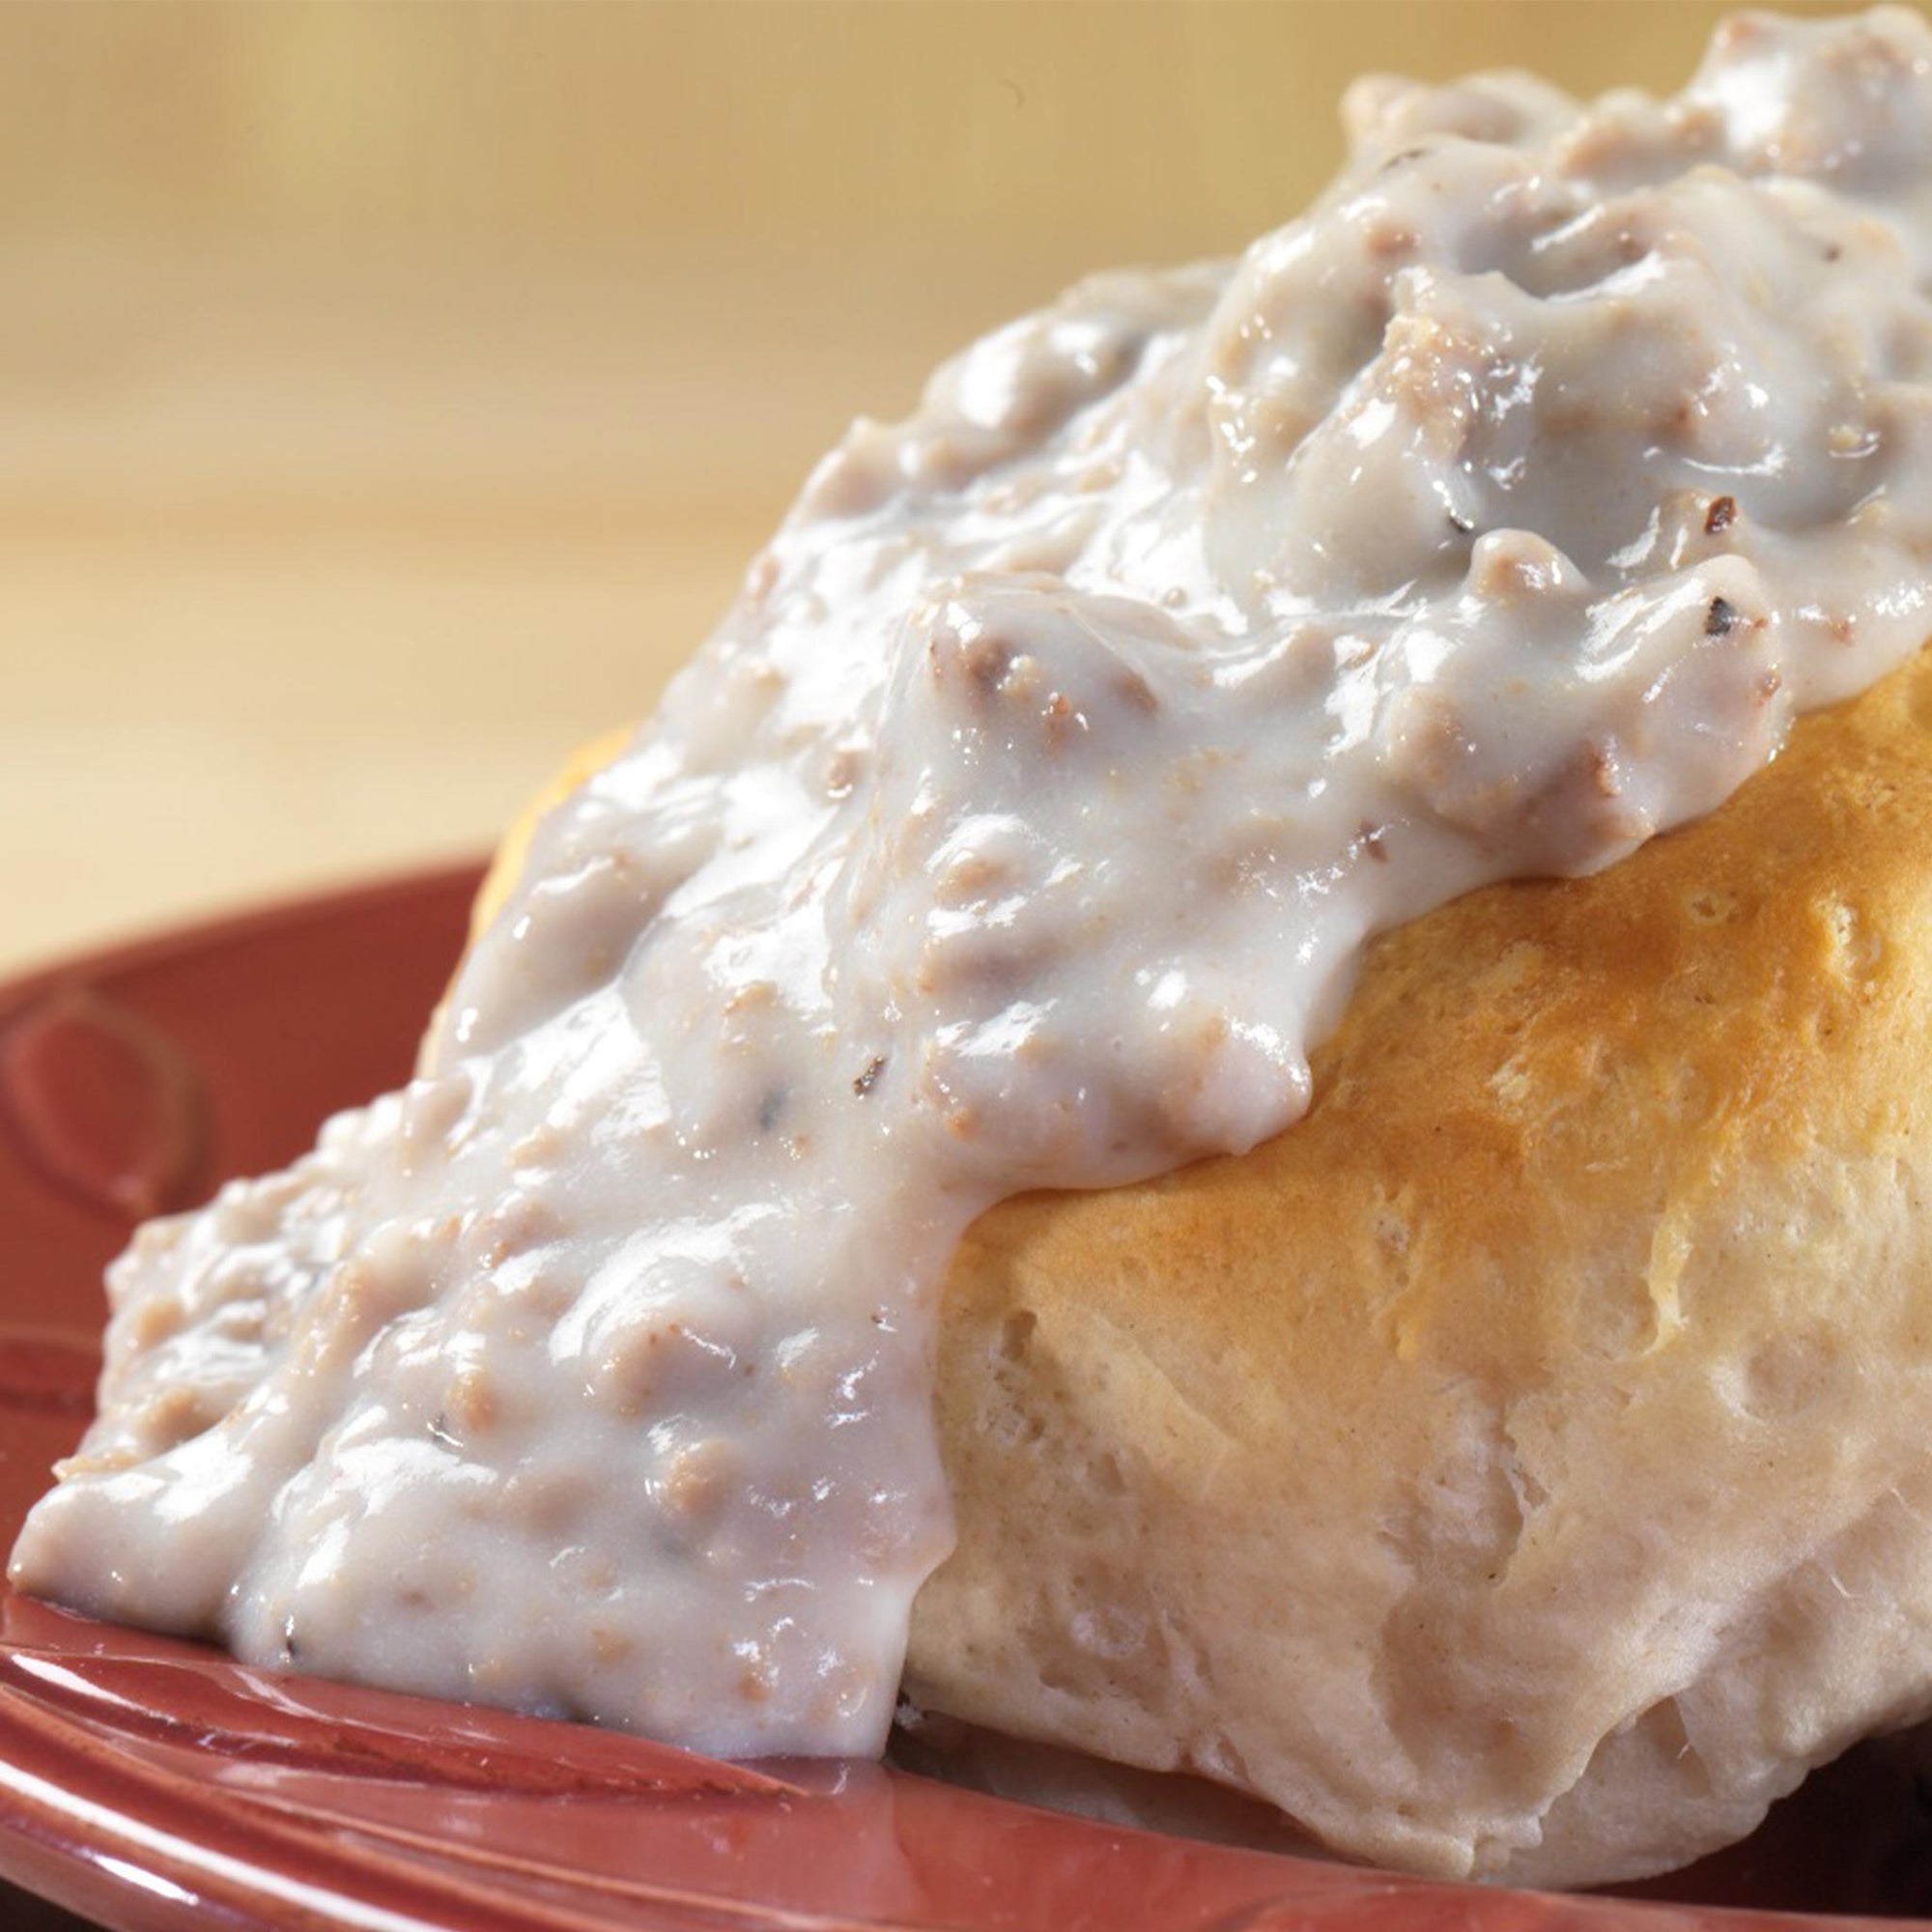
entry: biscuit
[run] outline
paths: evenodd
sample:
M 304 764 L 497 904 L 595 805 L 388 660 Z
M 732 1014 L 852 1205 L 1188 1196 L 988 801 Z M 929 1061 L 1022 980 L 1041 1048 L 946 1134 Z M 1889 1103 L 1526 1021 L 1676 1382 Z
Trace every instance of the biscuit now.
M 1191 1772 L 1269 1801 L 1338 1852 L 1419 1871 L 1539 1885 L 1580 1885 L 1662 1871 L 1745 1834 L 1808 1767 L 1932 1707 L 1932 653 L 1843 706 L 1799 721 L 1781 756 L 1715 812 L 1589 879 L 1500 884 L 1448 904 L 1373 945 L 1339 1028 L 1319 1051 L 1309 1115 L 1257 1151 L 1107 1193 L 1028 1195 L 985 1213 L 961 1244 L 942 1300 L 935 1404 L 958 1542 L 916 1601 L 904 1690 L 921 1708 L 1138 1767 Z

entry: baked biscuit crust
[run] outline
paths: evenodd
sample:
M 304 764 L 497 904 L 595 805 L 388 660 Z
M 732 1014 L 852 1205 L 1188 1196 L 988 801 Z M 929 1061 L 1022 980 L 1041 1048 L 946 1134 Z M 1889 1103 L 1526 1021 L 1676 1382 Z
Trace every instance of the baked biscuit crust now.
M 1808 1766 L 1932 1708 L 1932 655 L 1922 655 L 1854 702 L 1800 722 L 1783 755 L 1718 811 L 1590 879 L 1496 886 L 1446 906 L 1375 945 L 1339 1031 L 1318 1055 L 1311 1114 L 1264 1149 L 1106 1194 L 1021 1198 L 978 1222 L 952 1270 L 941 1330 L 937 1413 L 958 1517 L 958 1547 L 917 1600 L 906 1690 L 923 1707 L 1150 1767 L 1189 1770 L 1269 1798 L 1342 1852 L 1440 1873 L 1568 1886 L 1663 1870 L 1746 1833 Z

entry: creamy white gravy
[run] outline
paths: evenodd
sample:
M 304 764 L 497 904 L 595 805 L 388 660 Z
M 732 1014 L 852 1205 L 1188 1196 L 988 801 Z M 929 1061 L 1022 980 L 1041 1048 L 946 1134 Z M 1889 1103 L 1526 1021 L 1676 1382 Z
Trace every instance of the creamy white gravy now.
M 1437 88 L 1370 80 L 1350 95 L 1350 161 L 1314 210 L 1228 264 L 1098 277 L 943 367 L 909 421 L 859 425 L 818 469 L 721 628 L 622 755 L 544 823 L 520 887 L 470 952 L 410 1089 L 333 1122 L 298 1166 L 142 1232 L 117 1266 L 100 1416 L 14 1551 L 16 1582 L 101 1615 L 220 1637 L 244 1659 L 624 1724 L 722 1753 L 876 1751 L 887 1733 L 914 1592 L 948 1548 L 950 1515 L 927 1405 L 937 1293 L 961 1230 L 1016 1189 L 1118 1184 L 1281 1132 L 1309 1101 L 1308 1042 L 1332 1021 L 1365 939 L 1485 880 L 1595 869 L 1721 799 L 1775 753 L 1792 714 L 1863 687 L 1932 630 L 1932 33 L 1897 9 L 1827 24 L 1734 21 L 1681 98 L 1615 94 L 1589 107 L 1518 74 Z

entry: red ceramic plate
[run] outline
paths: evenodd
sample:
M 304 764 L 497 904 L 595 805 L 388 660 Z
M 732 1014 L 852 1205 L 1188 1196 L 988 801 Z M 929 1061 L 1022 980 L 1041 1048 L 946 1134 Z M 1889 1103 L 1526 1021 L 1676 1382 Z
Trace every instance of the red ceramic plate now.
M 1539 1896 L 1439 1885 L 1076 1821 L 868 1764 L 733 1767 L 606 1732 L 249 1670 L 205 1649 L 91 1623 L 0 1591 L 0 1876 L 117 1928 L 440 1927 L 477 1932 L 708 1932 L 855 1927 L 944 1932 L 1422 1932 L 1433 1926 L 1481 1932 L 1746 1932 L 1772 1925 L 1764 1902 L 1926 1909 L 1932 1830 L 1910 1776 L 1876 1762 L 1817 1781 L 1744 1852 L 1676 1881 L 1677 1899 L 1745 1898 L 1745 1906 Z M 475 871 L 467 867 L 285 906 L 56 970 L 0 993 L 0 1542 L 6 1542 L 88 1417 L 103 1306 L 99 1275 L 137 1215 L 195 1200 L 224 1175 L 280 1165 L 308 1145 L 322 1117 L 403 1079 L 425 1016 L 458 952 Z

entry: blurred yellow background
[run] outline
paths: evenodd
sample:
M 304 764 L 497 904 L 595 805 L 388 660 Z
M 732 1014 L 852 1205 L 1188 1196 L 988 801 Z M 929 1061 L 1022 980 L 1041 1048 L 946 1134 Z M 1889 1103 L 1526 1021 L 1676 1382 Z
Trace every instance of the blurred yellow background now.
M 896 413 L 938 355 L 1094 266 L 1226 252 L 1294 213 L 1338 158 L 1337 92 L 1371 67 L 1442 77 L 1479 65 L 1532 64 L 1577 91 L 1682 82 L 1721 8 L 1696 0 L 1063 0 L 1061 5 L 724 0 L 635 4 L 11 0 L 0 17 L 0 969 L 242 899 L 481 847 L 572 742 L 639 711 L 711 622 L 810 462 L 855 412 Z

